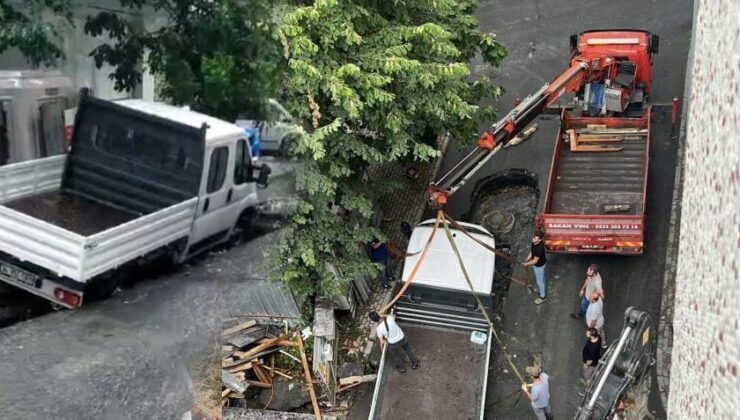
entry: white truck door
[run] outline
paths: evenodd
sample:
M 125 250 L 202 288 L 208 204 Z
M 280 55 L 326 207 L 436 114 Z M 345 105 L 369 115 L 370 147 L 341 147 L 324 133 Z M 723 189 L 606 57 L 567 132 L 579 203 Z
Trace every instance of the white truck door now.
M 254 182 L 248 182 L 252 162 L 251 157 L 251 150 L 247 139 L 241 138 L 236 141 L 235 151 L 236 149 L 233 173 L 233 191 L 230 203 L 234 207 L 233 211 L 230 215 L 234 223 L 244 209 L 253 206 L 257 203 L 257 194 Z
M 203 182 L 201 182 L 199 206 L 190 243 L 191 243 L 190 252 L 198 251 L 212 244 L 219 242 L 227 236 L 234 222 L 236 216 L 232 215 L 235 206 L 232 206 L 234 195 L 232 175 L 234 170 L 234 143 L 217 146 L 206 151 L 206 159 L 204 171 L 205 176 Z

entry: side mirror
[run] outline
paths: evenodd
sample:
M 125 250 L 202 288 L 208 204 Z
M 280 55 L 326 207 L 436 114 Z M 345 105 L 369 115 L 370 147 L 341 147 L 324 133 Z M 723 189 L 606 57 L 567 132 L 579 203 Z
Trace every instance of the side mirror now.
M 657 35 L 653 35 L 651 36 L 650 49 L 650 53 L 653 54 L 657 54 L 659 51 L 659 36 Z

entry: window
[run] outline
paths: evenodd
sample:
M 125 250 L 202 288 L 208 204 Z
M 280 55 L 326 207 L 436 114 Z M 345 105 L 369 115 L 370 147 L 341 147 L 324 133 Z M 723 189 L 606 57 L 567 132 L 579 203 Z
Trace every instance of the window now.
M 251 159 L 246 139 L 241 139 L 237 141 L 234 174 L 234 182 L 237 186 L 247 182 L 249 177 L 247 172 L 251 170 Z
M 66 99 L 54 99 L 43 102 L 39 107 L 40 123 L 40 142 L 41 154 L 43 157 L 66 153 L 67 148 L 67 143 L 64 134 L 64 110 L 66 107 Z
M 228 160 L 228 147 L 223 146 L 213 150 L 212 154 L 211 154 L 209 170 L 207 182 L 207 193 L 212 193 L 221 189 L 225 179 Z

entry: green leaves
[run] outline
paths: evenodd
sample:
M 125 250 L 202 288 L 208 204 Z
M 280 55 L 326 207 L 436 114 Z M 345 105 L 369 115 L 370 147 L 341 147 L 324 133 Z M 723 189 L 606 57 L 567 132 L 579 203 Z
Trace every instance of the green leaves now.
M 62 40 L 59 32 L 73 25 L 72 16 L 72 8 L 70 0 L 27 0 L 23 2 L 8 0 L 0 0 L 0 54 L 10 48 L 17 48 L 33 67 L 48 66 L 55 66 L 60 59 L 64 58 L 64 54 L 59 45 Z
M 367 226 L 376 199 L 387 190 L 392 180 L 368 177 L 370 167 L 400 160 L 426 162 L 438 156 L 436 135 L 448 132 L 458 138 L 471 138 L 476 130 L 476 117 L 482 112 L 475 104 L 487 95 L 495 97 L 502 91 L 487 80 L 471 80 L 468 62 L 478 54 L 489 64 L 498 64 L 505 54 L 493 35 L 479 32 L 474 14 L 477 2 L 470 0 L 418 0 L 371 2 L 365 0 L 290 2 L 281 11 L 279 24 L 289 65 L 282 86 L 282 98 L 295 114 L 305 118 L 305 127 L 313 127 L 299 143 L 296 151 L 303 164 L 296 174 L 296 184 L 307 207 L 297 211 L 273 256 L 272 277 L 286 282 L 297 290 L 332 295 L 343 292 L 352 279 L 378 272 L 359 246 L 380 233 Z
M 147 67 L 162 80 L 160 92 L 165 99 L 176 104 L 187 104 L 196 110 L 232 121 L 238 117 L 261 118 L 264 114 L 266 99 L 275 96 L 286 63 L 273 15 L 272 3 L 268 0 L 258 0 L 247 2 L 236 0 L 126 0 L 121 4 L 137 13 L 148 14 L 149 7 L 165 17 L 167 23 L 159 29 L 149 30 L 132 24 L 109 12 L 102 12 L 87 18 L 84 31 L 93 36 L 106 35 L 114 41 L 101 45 L 91 53 L 97 65 L 110 64 L 116 69 L 110 76 L 115 80 L 116 90 L 132 90 L 141 80 L 143 67 Z M 310 70 L 310 64 L 303 69 Z

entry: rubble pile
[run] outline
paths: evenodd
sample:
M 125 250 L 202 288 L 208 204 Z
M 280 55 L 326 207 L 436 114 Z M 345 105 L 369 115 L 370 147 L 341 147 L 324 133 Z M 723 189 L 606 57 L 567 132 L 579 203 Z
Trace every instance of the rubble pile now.
M 275 355 L 285 348 L 299 346 L 296 342 L 289 339 L 288 333 L 281 330 L 280 324 L 261 322 L 251 319 L 239 321 L 234 325 L 224 329 L 221 335 L 222 402 L 222 406 L 246 406 L 245 395 L 248 389 L 256 388 L 257 390 L 268 389 L 272 395 L 277 376 L 292 381 L 294 377 L 286 371 L 275 366 Z

